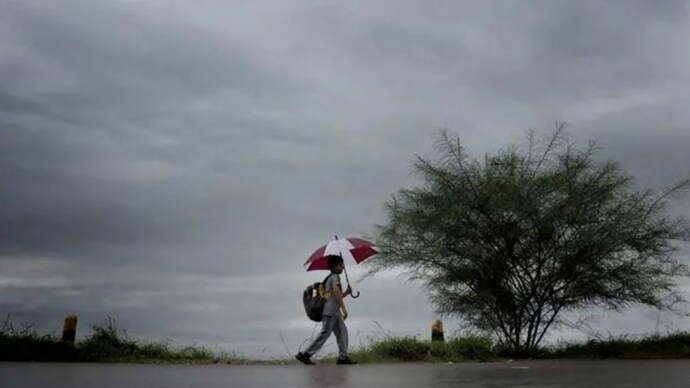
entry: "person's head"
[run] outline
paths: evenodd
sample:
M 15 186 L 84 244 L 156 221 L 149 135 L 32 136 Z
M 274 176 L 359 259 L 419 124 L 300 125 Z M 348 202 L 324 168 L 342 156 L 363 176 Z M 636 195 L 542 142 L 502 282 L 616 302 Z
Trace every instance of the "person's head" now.
M 329 255 L 327 258 L 328 262 L 328 266 L 332 273 L 341 274 L 344 268 L 344 263 L 342 257 L 337 255 Z

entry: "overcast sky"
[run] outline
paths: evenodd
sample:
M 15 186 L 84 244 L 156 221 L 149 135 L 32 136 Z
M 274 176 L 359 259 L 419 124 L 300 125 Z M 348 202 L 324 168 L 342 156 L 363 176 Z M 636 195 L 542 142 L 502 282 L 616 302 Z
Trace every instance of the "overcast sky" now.
M 384 203 L 396 190 L 416 184 L 410 168 L 415 154 L 428 155 L 439 127 L 457 131 L 469 152 L 478 157 L 523 139 L 529 127 L 548 134 L 555 120 L 567 121 L 573 138 L 600 140 L 603 156 L 617 161 L 645 187 L 664 186 L 690 173 L 690 9 L 686 1 L 264 1 L 0 0 L 0 315 L 12 314 L 12 323 L 33 323 L 40 331 L 60 333 L 65 314 L 78 313 L 80 336 L 109 315 L 132 336 L 185 344 L 201 344 L 254 357 L 283 357 L 295 352 L 315 328 L 302 311 L 300 292 L 307 283 L 321 279 L 325 273 L 305 273 L 301 263 L 334 235 L 353 236 L 370 233 L 374 225 L 385 221 Z M 428 336 L 434 313 L 420 288 L 388 273 L 358 283 L 362 271 L 351 266 L 351 275 L 363 297 L 349 302 L 351 342 L 356 346 L 380 331 L 374 320 L 391 333 Z M 670 328 L 690 329 L 690 319 L 642 308 L 622 315 L 594 311 L 598 333 L 639 333 Z M 670 209 L 688 216 L 690 201 L 683 199 Z M 445 330 L 456 331 L 462 323 L 450 319 Z

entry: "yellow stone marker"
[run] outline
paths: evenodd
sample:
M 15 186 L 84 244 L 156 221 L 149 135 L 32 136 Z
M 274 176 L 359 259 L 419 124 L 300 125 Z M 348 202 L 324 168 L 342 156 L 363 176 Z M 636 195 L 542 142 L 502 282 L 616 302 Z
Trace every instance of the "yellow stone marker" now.
M 62 341 L 69 344 L 74 345 L 75 340 L 76 336 L 76 329 L 78 320 L 76 315 L 68 315 L 65 319 L 63 328 Z
M 441 320 L 439 319 L 438 319 L 433 322 L 431 327 L 432 335 L 432 341 L 444 341 L 443 325 Z

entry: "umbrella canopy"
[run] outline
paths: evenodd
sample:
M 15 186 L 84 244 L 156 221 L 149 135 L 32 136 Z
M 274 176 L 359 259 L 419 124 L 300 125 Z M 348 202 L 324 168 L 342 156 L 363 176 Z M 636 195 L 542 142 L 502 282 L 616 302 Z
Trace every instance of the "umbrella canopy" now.
M 363 239 L 352 237 L 341 239 L 335 238 L 336 239 L 331 241 L 317 249 L 303 265 L 307 267 L 307 271 L 320 270 L 328 270 L 327 256 L 332 255 L 342 256 L 345 261 L 349 258 L 358 264 L 379 252 L 373 244 Z

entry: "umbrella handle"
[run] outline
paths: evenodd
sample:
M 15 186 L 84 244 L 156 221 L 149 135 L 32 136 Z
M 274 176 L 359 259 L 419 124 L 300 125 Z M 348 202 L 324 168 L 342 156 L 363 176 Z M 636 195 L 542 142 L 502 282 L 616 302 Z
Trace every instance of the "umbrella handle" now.
M 348 282 L 348 286 L 351 290 L 351 288 L 348 275 L 347 274 L 346 268 L 344 266 L 344 271 L 346 278 L 347 284 Z M 356 296 L 352 291 L 350 295 L 353 299 L 357 299 L 360 295 L 360 292 L 358 290 Z M 337 240 L 337 235 L 336 238 Z M 342 255 L 341 256 L 342 258 Z

